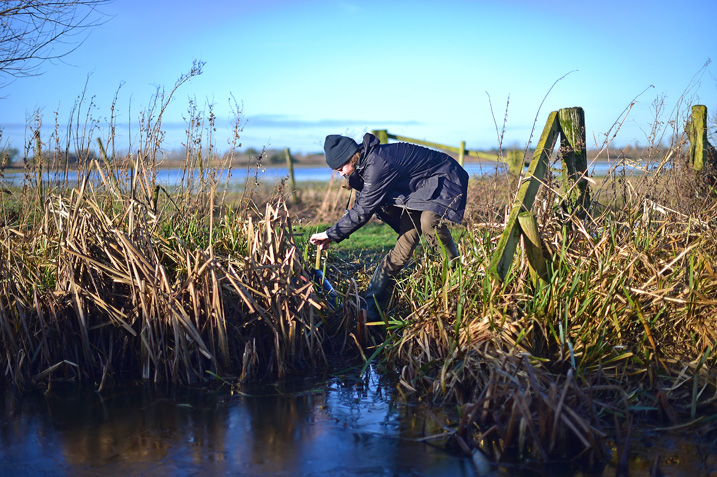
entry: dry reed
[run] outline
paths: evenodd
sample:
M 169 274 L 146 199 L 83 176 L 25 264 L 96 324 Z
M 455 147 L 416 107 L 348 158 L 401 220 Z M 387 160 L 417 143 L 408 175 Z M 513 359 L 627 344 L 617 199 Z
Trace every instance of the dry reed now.
M 95 382 L 100 391 L 111 379 L 128 378 L 191 384 L 218 377 L 251 380 L 266 376 L 283 377 L 288 371 L 325 364 L 325 352 L 336 338 L 345 343 L 347 336 L 339 337 L 322 293 L 312 279 L 312 262 L 306 262 L 295 244 L 290 215 L 280 191 L 261 207 L 254 199 L 256 176 L 249 176 L 236 204 L 226 204 L 226 179 L 241 128 L 239 108 L 231 151 L 223 156 L 216 153 L 212 107 L 206 113 L 190 103 L 186 157 L 179 184 L 163 185 L 157 181 L 157 170 L 162 161 L 162 116 L 174 93 L 186 81 L 202 72 L 199 62 L 166 93 L 160 88 L 141 117 L 137 152 L 121 154 L 114 149 L 114 136 L 96 140 L 98 154 L 90 148 L 95 121 L 90 117 L 92 105 L 87 106 L 86 126 L 73 129 L 78 150 L 72 177 L 68 149 L 42 145 L 38 121 L 34 128 L 35 150 L 26 152 L 26 172 L 22 189 L 2 190 L 3 218 L 0 270 L 0 341 L 3 351 L 0 361 L 5 378 L 19 387 L 62 380 Z M 83 101 L 76 104 L 79 119 Z

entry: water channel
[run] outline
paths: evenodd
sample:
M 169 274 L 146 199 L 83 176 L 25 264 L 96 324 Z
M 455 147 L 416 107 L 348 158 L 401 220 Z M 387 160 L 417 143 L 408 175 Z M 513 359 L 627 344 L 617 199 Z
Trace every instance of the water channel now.
M 240 390 L 227 385 L 209 389 L 167 389 L 144 385 L 123 386 L 112 392 L 56 388 L 48 393 L 34 392 L 19 394 L 5 391 L 0 409 L 0 475 L 6 475 L 278 475 L 475 475 L 472 460 L 464 455 L 443 450 L 441 439 L 422 441 L 426 436 L 445 433 L 439 422 L 448 418 L 438 410 L 400 404 L 393 396 L 393 387 L 373 372 L 362 380 L 355 369 L 351 374 L 317 375 L 266 383 Z
M 100 393 L 93 390 L 55 384 L 50 392 L 33 391 L 22 393 L 0 390 L 0 476 L 95 476 L 99 475 L 186 476 L 200 475 L 295 476 L 331 475 L 336 476 L 533 476 L 537 475 L 588 476 L 615 476 L 617 452 L 613 447 L 613 460 L 600 468 L 588 470 L 562 465 L 497 465 L 448 449 L 444 432 L 457 421 L 453 406 L 437 407 L 426 404 L 408 403 L 397 394 L 394 381 L 371 371 L 361 378 L 356 367 L 344 372 L 322 373 L 267 382 L 241 388 L 224 384 L 208 388 L 170 388 L 143 384 L 125 385 Z M 648 475 L 657 455 L 664 475 L 708 476 L 717 471 L 716 444 L 698 438 L 692 430 L 667 433 L 641 430 L 631 437 L 629 471 L 630 476 Z

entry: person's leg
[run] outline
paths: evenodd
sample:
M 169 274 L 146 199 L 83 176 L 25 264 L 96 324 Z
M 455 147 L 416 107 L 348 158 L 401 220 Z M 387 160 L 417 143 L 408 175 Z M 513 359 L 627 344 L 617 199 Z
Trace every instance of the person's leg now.
M 387 254 L 382 263 L 385 272 L 392 276 L 396 275 L 410 260 L 416 247 L 420 243 L 421 225 L 421 211 L 401 209 L 397 242 L 392 250 Z
M 428 243 L 431 248 L 441 254 L 441 243 L 445 249 L 449 263 L 454 259 L 458 257 L 459 253 L 456 245 L 444 219 L 439 215 L 431 211 L 424 211 L 421 215 L 420 220 L 421 230 Z
M 375 271 L 364 295 L 366 300 L 369 319 L 373 321 L 379 317 L 377 303 L 383 299 L 386 291 L 392 279 L 411 259 L 413 251 L 420 241 L 420 211 L 413 211 L 392 207 L 393 223 L 398 225 L 398 238 L 394 247 L 382 260 Z

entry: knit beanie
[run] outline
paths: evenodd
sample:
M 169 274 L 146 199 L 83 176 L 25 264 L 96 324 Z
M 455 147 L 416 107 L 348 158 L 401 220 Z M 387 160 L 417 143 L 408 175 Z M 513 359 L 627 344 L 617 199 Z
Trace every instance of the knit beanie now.
M 351 138 L 339 135 L 327 135 L 324 146 L 327 165 L 333 170 L 335 170 L 347 163 L 354 153 L 359 149 L 359 145 Z

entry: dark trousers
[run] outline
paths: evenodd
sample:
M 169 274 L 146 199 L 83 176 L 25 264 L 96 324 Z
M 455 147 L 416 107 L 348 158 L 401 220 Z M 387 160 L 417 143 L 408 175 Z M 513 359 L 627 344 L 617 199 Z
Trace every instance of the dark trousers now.
M 398 233 L 398 239 L 393 249 L 388 253 L 379 266 L 388 276 L 395 276 L 410 260 L 414 250 L 420 242 L 420 236 L 424 236 L 430 248 L 440 253 L 441 247 L 438 240 L 442 243 L 448 254 L 448 260 L 457 257 L 457 249 L 449 230 L 444 219 L 434 212 L 413 210 L 392 206 L 385 206 L 379 216 Z

